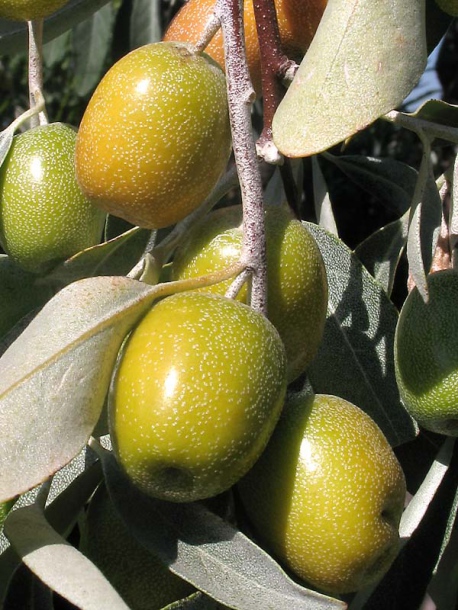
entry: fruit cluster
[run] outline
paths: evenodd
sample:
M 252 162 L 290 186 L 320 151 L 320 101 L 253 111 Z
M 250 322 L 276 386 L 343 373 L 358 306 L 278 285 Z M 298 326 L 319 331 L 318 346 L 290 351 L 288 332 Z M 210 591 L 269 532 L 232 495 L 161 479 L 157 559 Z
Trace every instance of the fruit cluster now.
M 187 227 L 167 259 L 170 295 L 158 300 L 131 331 L 120 349 L 108 396 L 108 424 L 113 453 L 122 472 L 143 494 L 169 502 L 184 503 L 206 500 L 231 490 L 248 532 L 300 580 L 322 592 L 339 595 L 361 590 L 382 578 L 399 550 L 399 525 L 406 495 L 405 475 L 386 437 L 367 413 L 341 397 L 296 390 L 305 386 L 306 374 L 320 348 L 329 311 L 327 270 L 317 241 L 283 200 L 262 208 L 266 237 L 267 281 L 267 315 L 251 307 L 250 279 L 233 294 L 234 276 L 219 282 L 217 276 L 244 258 L 244 207 L 224 203 Z M 217 34 L 204 53 L 194 50 L 213 11 L 214 1 L 189 0 L 172 22 L 162 41 L 134 49 L 109 69 L 90 99 L 78 130 L 62 123 L 40 124 L 16 136 L 0 169 L 0 244 L 19 274 L 43 278 L 60 263 L 99 244 L 108 214 L 144 229 L 166 229 L 189 217 L 210 195 L 227 168 L 233 147 L 221 35 Z M 439 433 L 456 434 L 455 406 L 457 357 L 455 343 L 447 333 L 449 321 L 456 316 L 453 303 L 458 291 L 458 275 L 451 271 L 429 277 L 430 303 L 427 308 L 415 290 L 407 299 L 398 326 L 396 340 L 396 374 L 403 401 L 420 425 Z M 102 484 L 90 502 L 83 549 L 130 599 L 130 573 L 109 572 L 124 553 L 103 554 L 105 529 L 119 531 L 119 544 L 163 584 L 170 575 L 128 537 Z M 306 53 L 327 1 L 310 3 L 307 13 L 298 1 L 276 0 L 281 40 L 288 56 L 298 60 Z M 33 2 L 0 2 L 0 16 L 25 20 L 40 18 L 63 6 L 64 1 Z M 261 68 L 252 1 L 244 6 L 248 64 L 255 89 L 261 96 Z M 174 576 L 169 585 L 179 597 L 193 589 Z M 177 599 L 166 590 L 157 607 Z M 217 278 L 201 285 L 203 276 Z

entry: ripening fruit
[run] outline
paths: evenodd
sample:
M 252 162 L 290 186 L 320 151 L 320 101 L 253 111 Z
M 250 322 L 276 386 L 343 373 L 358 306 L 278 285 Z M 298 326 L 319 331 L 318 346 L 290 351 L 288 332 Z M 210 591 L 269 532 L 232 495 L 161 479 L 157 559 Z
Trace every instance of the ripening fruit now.
M 310 44 L 321 19 L 328 0 L 275 0 L 275 6 L 284 53 L 291 59 L 300 62 Z M 194 44 L 200 40 L 206 24 L 211 16 L 215 5 L 215 0 L 189 0 L 179 11 L 169 26 L 163 40 L 188 42 Z M 258 94 L 261 90 L 261 71 L 258 39 L 254 14 L 253 4 L 252 0 L 244 0 L 244 18 L 245 40 L 248 65 L 254 88 Z M 220 29 L 205 50 L 216 61 L 224 67 L 224 55 L 222 33 Z
M 276 330 L 265 317 L 243 304 L 223 297 L 193 292 L 187 292 L 168 297 L 155 305 L 132 333 L 123 349 L 114 379 L 110 399 L 110 430 L 115 454 L 120 465 L 135 484 L 145 493 L 162 499 L 180 502 L 192 501 L 216 495 L 226 490 L 248 471 L 263 450 L 279 417 L 285 395 L 286 383 L 284 347 Z
M 46 17 L 56 11 L 68 2 L 68 0 L 0 0 L 0 18 L 5 18 L 15 20 L 33 20 Z
M 80 126 L 76 150 L 77 177 L 84 192 L 96 203 L 107 211 L 132 223 L 147 228 L 160 228 L 176 223 L 198 207 L 211 191 L 225 168 L 230 154 L 231 142 L 225 79 L 223 72 L 208 56 L 195 54 L 185 44 L 155 43 L 138 48 L 124 57 L 111 68 L 99 84 L 87 107 Z
M 452 16 L 458 16 L 458 0 L 436 0 L 436 3 L 443 11 Z
M 266 213 L 267 270 L 267 295 L 268 317 L 277 329 L 285 345 L 288 363 L 288 380 L 292 381 L 305 371 L 315 355 L 322 339 L 327 310 L 328 292 L 325 267 L 318 247 L 313 237 L 301 222 L 294 219 L 286 205 L 267 206 Z M 177 252 L 172 267 L 173 279 L 182 279 L 201 276 L 224 268 L 240 258 L 243 237 L 241 205 L 215 210 L 189 231 Z M 228 280 L 202 289 L 201 291 L 224 295 L 232 281 Z M 246 286 L 237 297 L 244 302 L 248 299 Z
M 341 398 L 327 395 L 298 396 L 286 404 L 279 422 L 265 451 L 252 469 L 238 484 L 242 502 L 257 534 L 281 561 L 300 578 L 323 592 L 337 594 L 357 591 L 382 577 L 396 556 L 399 546 L 399 524 L 404 504 L 406 490 L 404 474 L 388 442 L 374 421 L 357 407 Z
M 429 300 L 426 304 L 415 287 L 409 294 L 402 308 L 395 335 L 395 365 L 396 377 L 402 401 L 410 414 L 423 427 L 431 431 L 452 436 L 458 436 L 458 272 L 451 270 L 444 270 L 429 275 L 427 279 Z
M 100 570 L 122 597 L 131 610 L 159 610 L 172 603 L 189 595 L 195 591 L 191 585 L 175 575 L 133 537 L 114 507 L 103 483 L 96 491 L 90 502 L 82 538 L 81 550 Z
M 74 161 L 76 133 L 72 127 L 61 123 L 54 123 L 31 129 L 14 137 L 9 153 L 0 168 L 0 244 L 13 261 L 24 269 L 36 273 L 45 272 L 58 262 L 99 243 L 106 215 L 88 201 L 76 183 Z

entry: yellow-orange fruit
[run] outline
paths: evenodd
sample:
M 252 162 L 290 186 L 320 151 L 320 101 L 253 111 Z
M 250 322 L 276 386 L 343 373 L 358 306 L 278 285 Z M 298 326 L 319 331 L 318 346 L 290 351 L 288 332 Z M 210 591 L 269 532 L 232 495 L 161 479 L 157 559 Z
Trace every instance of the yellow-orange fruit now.
M 308 48 L 318 26 L 324 10 L 327 4 L 327 0 L 275 0 L 275 5 L 282 44 L 285 54 L 296 61 L 300 61 Z M 164 40 L 185 41 L 195 44 L 201 37 L 206 25 L 212 14 L 215 4 L 215 0 L 189 0 L 176 15 L 165 33 Z M 261 90 L 261 71 L 258 38 L 252 0 L 244 0 L 244 22 L 247 59 L 253 85 L 258 94 Z M 222 66 L 224 66 L 224 54 L 222 33 L 220 29 L 206 49 L 207 53 Z
M 111 214 L 146 228 L 161 228 L 178 222 L 200 205 L 215 185 L 225 168 L 230 155 L 231 139 L 225 77 L 219 66 L 209 56 L 194 53 L 187 44 L 159 42 L 140 47 L 120 59 L 107 73 L 97 87 L 85 111 L 78 134 L 76 149 L 76 172 L 81 188 L 89 199 Z

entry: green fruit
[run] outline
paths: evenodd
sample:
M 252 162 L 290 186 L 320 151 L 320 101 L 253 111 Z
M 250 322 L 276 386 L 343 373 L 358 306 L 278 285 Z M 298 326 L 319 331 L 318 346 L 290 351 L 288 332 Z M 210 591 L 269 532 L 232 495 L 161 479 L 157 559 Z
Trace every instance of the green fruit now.
M 71 127 L 61 123 L 37 127 L 15 137 L 9 153 L 0 168 L 0 243 L 12 260 L 26 270 L 33 272 L 45 272 L 58 262 L 67 258 L 84 249 L 99 243 L 106 215 L 88 201 L 79 188 L 75 176 L 74 161 L 76 134 Z
M 110 499 L 105 486 L 102 484 L 96 491 L 89 505 L 81 546 L 82 552 L 97 566 L 118 592 L 131 610 L 158 610 L 173 602 L 188 596 L 196 590 L 191 585 L 175 575 L 154 556 L 145 549 L 129 532 Z
M 51 14 L 63 6 L 69 0 L 0 0 L 0 18 L 4 18 L 16 20 L 32 20 L 45 17 Z
M 298 576 L 325 593 L 339 594 L 358 590 L 383 576 L 397 553 L 399 540 L 398 529 L 406 492 L 403 472 L 388 442 L 378 427 L 368 415 L 344 399 L 328 395 L 298 396 L 287 404 L 266 450 L 253 468 L 238 486 L 247 514 L 259 535 L 284 564 Z
M 436 3 L 443 11 L 452 16 L 458 16 L 458 0 L 436 0 Z
M 452 270 L 446 270 L 428 275 L 427 281 L 429 296 L 428 304 L 424 302 L 418 290 L 414 288 L 408 296 L 402 308 L 395 335 L 395 365 L 396 377 L 402 401 L 410 414 L 424 428 L 439 433 L 458 437 L 458 273 Z
M 22 318 L 34 310 L 39 308 L 47 302 L 53 295 L 53 291 L 51 287 L 45 284 L 41 284 L 37 282 L 37 276 L 26 272 L 11 261 L 7 255 L 0 255 L 0 339 L 12 329 L 15 324 L 19 322 Z
M 155 305 L 133 332 L 123 350 L 115 376 L 110 398 L 110 429 L 114 451 L 120 465 L 135 484 L 147 494 L 167 500 L 185 502 L 213 496 L 226 490 L 248 471 L 263 450 L 279 417 L 285 395 L 286 381 L 284 347 L 276 330 L 265 317 L 243 304 L 218 296 L 188 292 L 168 297 Z
M 266 226 L 268 285 L 267 303 L 268 307 L 268 317 L 277 329 L 285 345 L 288 363 L 288 380 L 292 381 L 305 371 L 315 355 L 322 339 L 327 310 L 328 292 L 325 267 L 316 242 L 301 222 L 293 218 L 287 206 L 269 206 L 266 211 Z M 223 268 L 238 260 L 241 254 L 243 234 L 242 229 L 242 210 L 239 205 L 214 211 L 190 231 L 176 253 L 172 269 L 174 280 L 201 276 Z M 200 290 L 224 295 L 232 281 L 228 280 Z M 247 291 L 245 287 L 237 297 L 244 303 L 247 299 Z
M 221 69 L 208 56 L 194 53 L 189 45 L 163 42 L 147 45 L 132 51 L 113 66 L 99 84 L 85 111 L 79 131 L 76 153 L 77 177 L 84 191 L 91 199 L 110 213 L 147 228 L 160 228 L 176 223 L 196 208 L 210 193 L 226 166 L 229 157 L 231 141 L 225 77 Z

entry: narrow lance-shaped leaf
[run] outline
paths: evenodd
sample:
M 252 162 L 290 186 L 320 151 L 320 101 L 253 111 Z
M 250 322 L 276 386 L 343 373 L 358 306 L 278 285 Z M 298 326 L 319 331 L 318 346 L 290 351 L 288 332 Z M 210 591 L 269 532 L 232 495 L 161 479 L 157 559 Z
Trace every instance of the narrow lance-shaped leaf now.
M 35 574 L 48 586 L 81 610 L 130 610 L 126 604 L 112 586 L 94 564 L 75 548 L 65 541 L 50 525 L 41 511 L 37 506 L 33 505 L 19 509 L 11 514 L 5 525 L 6 533 L 16 551 L 30 570 Z
M 448 469 L 452 458 L 455 439 L 450 437 L 444 441 L 439 451 L 437 456 L 423 482 L 405 510 L 402 517 L 400 525 L 400 535 L 404 545 L 417 528 L 424 516 Z
M 374 278 L 383 288 L 389 297 L 391 294 L 398 265 L 406 244 L 408 231 L 409 215 L 407 211 L 401 218 L 381 228 L 366 239 L 356 248 L 355 253 Z
M 418 180 L 417 187 L 414 194 L 407 243 L 407 253 L 410 275 L 423 298 L 427 301 L 428 295 L 426 276 L 429 272 L 439 233 L 442 211 L 441 201 L 434 177 L 429 146 L 425 142 Z
M 126 334 L 155 298 L 155 289 L 128 278 L 114 277 L 97 277 L 76 282 L 61 291 L 47 304 L 19 337 L 8 349 L 0 360 L 0 502 L 15 496 L 39 484 L 75 457 L 86 443 L 100 415 L 118 350 Z
M 92 16 L 75 27 L 73 33 L 73 44 L 76 62 L 74 70 L 75 76 L 75 88 L 78 95 L 87 96 L 100 80 L 105 67 L 105 60 L 111 44 L 116 13 L 113 4 L 109 3 L 96 12 Z
M 43 37 L 45 42 L 52 40 L 73 27 L 78 23 L 86 19 L 104 5 L 109 3 L 111 0 L 69 0 L 63 7 L 45 19 L 45 24 Z M 24 22 L 8 20 L 0 20 L 0 53 L 5 54 L 12 54 L 27 50 L 28 45 L 27 24 Z
M 273 139 L 280 151 L 287 156 L 296 157 L 306 156 L 320 152 L 349 137 L 401 103 L 418 81 L 425 67 L 427 58 L 425 35 L 425 0 L 392 0 L 388 2 L 369 0 L 329 0 L 322 19 L 311 45 L 273 119 Z
M 306 223 L 308 228 L 316 239 L 324 260 L 328 277 L 329 293 L 328 311 L 323 338 L 320 348 L 308 370 L 308 376 L 315 393 L 333 394 L 346 399 L 367 412 L 377 422 L 393 447 L 415 437 L 417 428 L 401 403 L 394 373 L 394 337 L 398 316 L 398 312 L 381 287 L 344 243 L 314 224 Z
M 297 610 L 334 610 L 346 608 L 344 603 L 304 588 L 290 580 L 274 560 L 239 531 L 198 503 L 187 504 L 171 503 L 147 497 L 138 490 L 121 472 L 111 454 L 103 451 L 102 456 L 107 487 L 115 506 L 133 534 L 141 544 L 162 560 L 174 572 L 225 606 L 239 610 L 283 610 L 288 607 Z
M 312 156 L 313 187 L 315 212 L 319 225 L 334 235 L 338 236 L 338 231 L 327 186 L 317 158 Z
M 71 482 L 45 510 L 46 519 L 57 533 L 65 538 L 69 535 L 75 524 L 82 509 L 103 477 L 100 462 L 95 462 Z M 3 536 L 6 541 L 5 549 L 0 555 L 0 608 L 3 608 L 3 603 L 9 587 L 11 577 L 21 562 L 20 557 L 14 552 L 7 539 Z M 24 502 L 23 506 L 33 504 L 37 495 L 36 490 L 32 491 L 36 493 L 30 492 L 21 496 L 15 507 Z M 53 480 L 53 484 L 58 476 L 69 467 L 64 467 Z M 23 498 L 27 498 L 26 503 Z
M 134 0 L 132 10 L 130 28 L 130 44 L 132 49 L 150 43 L 155 42 L 160 40 L 162 35 L 161 16 L 161 4 L 160 0 Z
M 388 209 L 401 214 L 407 210 L 411 203 L 418 177 L 418 172 L 407 164 L 388 158 L 381 159 L 359 155 L 348 155 L 336 156 L 325 152 L 324 157 L 336 166 L 349 178 L 373 197 L 377 198 Z

